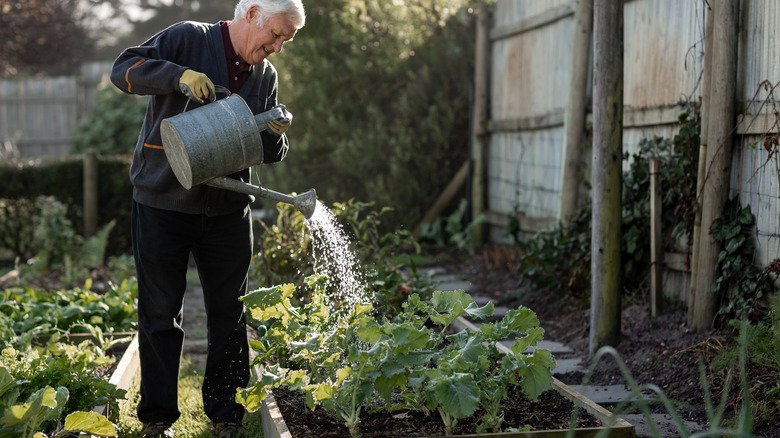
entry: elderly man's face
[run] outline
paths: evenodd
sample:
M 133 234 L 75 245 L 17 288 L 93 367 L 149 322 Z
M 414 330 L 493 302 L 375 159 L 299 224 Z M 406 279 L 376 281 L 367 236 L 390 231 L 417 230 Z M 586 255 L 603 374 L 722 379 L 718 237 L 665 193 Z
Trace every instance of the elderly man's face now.
M 237 54 L 249 64 L 259 64 L 268 56 L 273 53 L 282 51 L 282 47 L 285 42 L 292 40 L 297 29 L 292 23 L 287 15 L 283 14 L 277 15 L 267 20 L 264 26 L 259 29 L 256 25 L 259 14 L 256 7 L 252 7 L 247 13 L 247 19 L 250 25 L 246 37 L 243 42 L 243 47 L 237 49 Z

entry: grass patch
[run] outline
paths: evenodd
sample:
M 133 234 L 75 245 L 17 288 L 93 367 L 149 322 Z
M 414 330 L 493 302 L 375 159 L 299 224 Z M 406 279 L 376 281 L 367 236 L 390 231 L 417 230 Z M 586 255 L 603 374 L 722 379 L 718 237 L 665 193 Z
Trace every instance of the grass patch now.
M 178 390 L 179 405 L 181 412 L 181 417 L 173 424 L 175 436 L 183 438 L 214 438 L 209 429 L 211 422 L 203 411 L 203 405 L 201 392 L 203 377 L 200 370 L 195 367 L 187 356 L 183 356 L 181 366 Z M 139 438 L 142 425 L 136 417 L 136 409 L 140 396 L 136 385 L 127 392 L 127 402 L 123 403 L 120 410 L 120 417 L 117 428 L 119 438 Z M 259 412 L 245 415 L 244 424 L 247 428 L 251 437 L 263 438 L 261 418 Z

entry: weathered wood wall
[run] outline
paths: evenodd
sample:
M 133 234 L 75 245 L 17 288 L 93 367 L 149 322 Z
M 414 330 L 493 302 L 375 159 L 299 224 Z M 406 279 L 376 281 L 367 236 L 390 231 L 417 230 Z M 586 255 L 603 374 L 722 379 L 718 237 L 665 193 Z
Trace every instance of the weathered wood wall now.
M 59 156 L 69 153 L 71 138 L 79 118 L 93 108 L 96 100 L 97 85 L 105 80 L 110 68 L 110 63 L 88 63 L 83 65 L 79 76 L 66 77 L 32 78 L 0 80 L 0 158 L 35 158 L 43 156 Z
M 490 78 L 488 136 L 486 152 L 486 213 L 490 227 L 490 239 L 495 242 L 508 242 L 507 227 L 510 215 L 518 219 L 524 238 L 559 220 L 559 200 L 564 156 L 564 113 L 571 74 L 575 0 L 496 0 L 490 30 Z M 672 138 L 678 131 L 677 119 L 686 104 L 700 101 L 704 58 L 705 22 L 709 7 L 705 1 L 627 0 L 624 6 L 624 152 L 634 153 L 641 139 L 658 136 Z M 736 129 L 731 188 L 733 197 L 738 195 L 743 205 L 750 205 L 757 220 L 757 265 L 763 265 L 780 256 L 780 163 L 775 155 L 770 158 L 762 143 L 768 133 L 778 133 L 777 117 L 772 115 L 780 98 L 767 91 L 780 82 L 780 3 L 773 0 L 741 0 L 737 113 L 748 116 Z M 672 273 L 665 278 L 665 290 L 680 290 L 679 299 L 685 302 L 688 288 L 687 276 Z M 687 269 L 686 254 L 670 253 L 666 259 L 666 266 L 683 271 Z M 587 178 L 590 171 L 590 153 L 586 150 L 581 164 Z

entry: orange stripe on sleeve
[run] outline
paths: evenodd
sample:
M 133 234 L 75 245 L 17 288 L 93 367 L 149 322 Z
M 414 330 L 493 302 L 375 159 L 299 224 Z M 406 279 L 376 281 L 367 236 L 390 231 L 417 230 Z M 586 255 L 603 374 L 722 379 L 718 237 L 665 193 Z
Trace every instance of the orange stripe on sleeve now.
M 127 69 L 125 77 L 127 84 L 128 92 L 131 92 L 131 84 L 129 80 L 129 71 L 133 68 L 139 65 L 145 61 L 145 59 L 141 59 L 132 66 L 131 67 Z
M 163 150 L 164 148 L 163 146 L 155 145 L 144 143 L 144 147 L 155 149 Z

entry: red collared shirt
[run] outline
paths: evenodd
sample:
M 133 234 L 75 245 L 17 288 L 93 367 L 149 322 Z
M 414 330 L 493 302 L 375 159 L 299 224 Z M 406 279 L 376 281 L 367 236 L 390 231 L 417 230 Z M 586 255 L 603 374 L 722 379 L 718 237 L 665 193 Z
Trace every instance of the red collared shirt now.
M 251 71 L 252 66 L 243 60 L 236 54 L 231 41 L 228 29 L 229 22 L 221 22 L 221 29 L 226 57 L 229 80 L 229 88 L 232 93 L 237 93 L 241 87 L 246 81 Z

